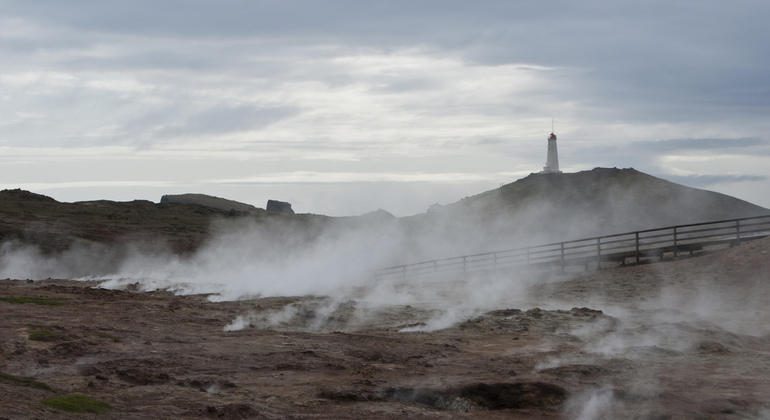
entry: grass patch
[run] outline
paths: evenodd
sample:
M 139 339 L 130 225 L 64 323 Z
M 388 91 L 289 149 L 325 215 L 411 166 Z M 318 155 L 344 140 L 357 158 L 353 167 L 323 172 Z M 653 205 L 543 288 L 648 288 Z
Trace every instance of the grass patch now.
M 24 297 L 0 297 L 0 301 L 17 304 L 25 304 L 30 303 L 40 305 L 55 306 L 64 305 L 65 303 L 54 299 L 46 298 Z
M 57 340 L 58 336 L 49 330 L 38 330 L 33 332 L 29 335 L 28 339 L 34 341 L 49 342 Z
M 120 337 L 115 336 L 111 334 L 103 333 L 97 333 L 96 336 L 103 339 L 107 339 L 111 340 L 116 343 L 120 342 L 122 341 Z
M 45 399 L 41 400 L 43 404 L 52 408 L 63 411 L 78 413 L 101 413 L 112 409 L 113 407 L 106 403 L 81 394 L 73 394 L 60 397 Z
M 45 390 L 52 391 L 52 388 L 48 385 L 42 382 L 37 381 L 27 378 L 12 375 L 0 372 L 0 381 L 7 382 L 11 382 L 21 384 L 32 387 Z

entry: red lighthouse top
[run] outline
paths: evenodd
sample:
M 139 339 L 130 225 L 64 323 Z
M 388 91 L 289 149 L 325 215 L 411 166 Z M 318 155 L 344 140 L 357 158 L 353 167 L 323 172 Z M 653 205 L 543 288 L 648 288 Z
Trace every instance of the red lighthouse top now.
M 556 140 L 557 138 L 555 134 L 553 133 L 551 133 L 548 139 L 549 140 Z

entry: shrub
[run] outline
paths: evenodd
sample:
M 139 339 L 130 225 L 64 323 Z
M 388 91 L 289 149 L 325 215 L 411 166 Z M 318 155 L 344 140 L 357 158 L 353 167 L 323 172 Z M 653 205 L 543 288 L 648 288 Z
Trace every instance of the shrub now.
M 27 378 L 12 375 L 0 372 L 0 381 L 13 382 L 37 388 L 51 391 L 52 390 L 50 386 L 42 382 L 37 381 Z
M 0 301 L 4 301 L 9 303 L 20 304 L 32 303 L 32 304 L 53 306 L 64 305 L 64 303 L 53 299 L 47 298 L 25 297 L 0 297 Z
M 44 399 L 43 398 L 42 403 L 47 406 L 51 407 L 58 410 L 79 413 L 101 413 L 112 409 L 113 407 L 106 403 L 81 394 L 73 394 L 54 398 Z
M 48 342 L 55 341 L 58 337 L 52 332 L 48 330 L 38 330 L 33 332 L 29 335 L 28 339 L 33 341 L 37 341 Z

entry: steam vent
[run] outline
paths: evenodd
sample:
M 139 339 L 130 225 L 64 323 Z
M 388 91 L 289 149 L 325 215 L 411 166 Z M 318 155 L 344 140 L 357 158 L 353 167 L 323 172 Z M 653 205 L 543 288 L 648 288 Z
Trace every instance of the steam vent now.
M 547 160 L 546 165 L 541 173 L 547 174 L 548 173 L 559 173 L 563 172 L 559 170 L 559 165 L 557 147 L 557 136 L 552 132 L 548 138 L 547 155 Z

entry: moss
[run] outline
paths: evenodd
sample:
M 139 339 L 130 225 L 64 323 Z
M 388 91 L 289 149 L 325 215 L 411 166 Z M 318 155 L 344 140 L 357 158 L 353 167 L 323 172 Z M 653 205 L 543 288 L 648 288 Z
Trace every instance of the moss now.
M 37 381 L 27 378 L 12 375 L 0 372 L 0 382 L 11 382 L 46 390 L 51 391 L 52 389 L 50 386 L 42 382 Z
M 48 342 L 57 340 L 59 338 L 52 331 L 48 330 L 38 330 L 33 332 L 29 335 L 28 339 L 33 341 L 37 341 Z
M 41 400 L 43 404 L 58 410 L 79 413 L 101 413 L 112 409 L 113 407 L 106 403 L 81 394 L 74 394 Z
M 53 306 L 64 305 L 64 303 L 53 299 L 46 298 L 24 297 L 0 297 L 0 301 L 17 304 L 23 304 L 30 303 L 40 305 L 46 305 Z

